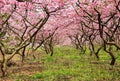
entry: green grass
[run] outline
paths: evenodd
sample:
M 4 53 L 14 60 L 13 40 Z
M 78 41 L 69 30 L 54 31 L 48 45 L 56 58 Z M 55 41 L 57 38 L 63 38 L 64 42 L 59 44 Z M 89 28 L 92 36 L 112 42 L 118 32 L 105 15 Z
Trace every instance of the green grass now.
M 108 65 L 110 64 L 111 59 L 109 55 L 110 54 L 108 54 L 102 50 L 101 49 L 99 56 L 100 54 L 100 60 L 97 60 L 95 56 L 95 55 L 90 56 L 89 51 L 88 49 L 86 53 L 87 54 L 81 54 L 80 51 L 75 49 L 76 48 L 69 47 L 63 46 L 65 47 L 56 47 L 54 53 L 54 55 L 52 57 L 46 54 L 43 54 L 43 56 L 40 60 L 39 58 L 35 60 L 31 60 L 30 62 L 40 62 L 40 61 L 44 62 L 43 66 L 42 67 L 42 72 L 37 71 L 33 74 L 28 76 L 29 75 L 20 74 L 22 75 L 18 75 L 12 74 L 14 75 L 10 77 L 13 78 L 13 76 L 17 77 L 14 79 L 20 81 L 27 79 L 27 80 L 49 81 L 119 81 L 120 79 L 120 52 L 115 52 L 117 60 L 116 59 L 116 64 L 113 66 Z M 34 71 L 34 68 L 33 69 Z
M 37 73 L 32 76 L 31 75 L 31 79 L 40 79 L 44 81 L 119 81 L 120 79 L 120 67 L 116 67 L 118 66 L 116 65 L 113 67 L 109 65 L 110 61 L 110 59 L 109 55 L 102 51 L 100 53 L 100 61 L 99 61 L 94 57 L 96 56 L 91 56 L 88 54 L 79 54 L 79 50 L 73 49 L 75 48 L 67 47 L 58 47 L 60 48 L 55 48 L 55 53 L 52 57 L 47 55 L 44 58 L 44 69 L 42 73 Z M 120 58 L 120 56 L 119 58 L 118 61 Z M 118 64 L 120 65 L 119 62 Z

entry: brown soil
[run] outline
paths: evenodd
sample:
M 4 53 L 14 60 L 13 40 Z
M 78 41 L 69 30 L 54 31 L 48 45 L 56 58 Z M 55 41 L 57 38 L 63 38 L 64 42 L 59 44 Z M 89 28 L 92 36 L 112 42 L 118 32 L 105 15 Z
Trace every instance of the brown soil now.
M 10 63 L 14 65 L 9 66 L 7 70 L 7 76 L 4 78 L 0 78 L 0 81 L 13 81 L 15 80 L 9 77 L 12 75 L 19 75 L 17 76 L 22 75 L 24 75 L 29 76 L 35 74 L 37 72 L 42 72 L 43 61 L 42 63 L 41 59 L 43 55 L 42 53 L 36 52 L 35 51 L 35 55 L 37 60 L 35 62 L 35 59 L 32 63 L 33 56 L 32 58 L 32 55 L 27 56 L 27 57 L 24 62 L 24 63 L 21 62 L 21 58 L 19 54 L 18 56 L 18 54 L 14 56 L 14 57 L 11 61 Z M 2 55 L 0 53 L 0 61 L 2 59 Z M 2 73 L 1 74 L 1 69 L 0 72 L 0 77 Z

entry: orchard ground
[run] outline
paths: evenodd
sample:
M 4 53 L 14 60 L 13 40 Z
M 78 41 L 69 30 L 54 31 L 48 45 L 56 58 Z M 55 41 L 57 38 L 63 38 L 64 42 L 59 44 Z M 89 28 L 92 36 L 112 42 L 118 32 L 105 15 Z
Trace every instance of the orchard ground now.
M 36 52 L 35 53 L 36 59 L 33 59 L 33 57 L 29 55 L 26 58 L 23 64 L 22 64 L 20 60 L 19 55 L 15 56 L 11 61 L 16 63 L 14 65 L 9 67 L 7 71 L 8 71 L 8 76 L 0 79 L 2 81 L 14 81 L 12 80 L 19 81 L 27 81 L 25 80 L 32 81 L 70 81 L 119 81 L 120 79 L 120 52 L 117 52 L 116 57 L 116 62 L 114 66 L 110 66 L 109 63 L 110 63 L 110 59 L 109 55 L 102 51 L 100 51 L 100 60 L 97 60 L 94 54 L 91 56 L 89 55 L 89 51 L 87 50 L 86 54 L 79 53 L 81 52 L 71 47 L 63 46 L 65 47 L 56 47 L 54 53 L 55 54 L 51 57 L 50 55 L 44 54 L 46 53 L 40 50 Z

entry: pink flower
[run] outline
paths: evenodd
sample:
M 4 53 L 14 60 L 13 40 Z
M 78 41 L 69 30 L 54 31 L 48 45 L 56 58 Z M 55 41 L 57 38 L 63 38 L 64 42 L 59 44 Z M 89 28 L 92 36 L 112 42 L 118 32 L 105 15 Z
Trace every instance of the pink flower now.
M 5 2 L 0 0 L 0 10 L 4 5 L 6 3 L 3 3 Z
M 2 19 L 0 19 L 0 26 L 2 23 Z

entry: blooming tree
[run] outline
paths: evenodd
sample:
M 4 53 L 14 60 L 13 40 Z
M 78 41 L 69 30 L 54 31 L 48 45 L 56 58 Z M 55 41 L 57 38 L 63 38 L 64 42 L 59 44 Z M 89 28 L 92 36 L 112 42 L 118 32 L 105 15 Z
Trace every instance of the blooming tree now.
M 119 36 L 118 34 L 120 30 L 119 28 L 120 24 L 119 25 L 120 21 L 120 1 L 118 0 L 106 0 L 108 1 L 104 0 L 87 0 L 80 2 L 82 1 L 78 0 L 78 2 L 76 3 L 79 8 L 77 11 L 77 14 L 81 17 L 79 18 L 84 18 L 79 20 L 84 24 L 85 27 L 93 30 L 97 32 L 98 36 L 97 38 L 98 40 L 98 37 L 101 42 L 101 46 L 103 47 L 104 51 L 108 53 L 111 57 L 112 59 L 110 64 L 113 65 L 114 65 L 115 61 L 115 59 L 113 47 L 114 46 L 118 49 L 120 49 L 118 41 L 119 40 Z M 83 14 L 80 14 L 79 11 L 82 11 Z M 107 45 L 110 48 L 108 49 L 107 50 Z M 93 33 L 92 37 L 94 35 Z M 92 42 L 91 43 L 92 45 Z
M 7 65 L 7 64 L 14 56 L 15 55 L 21 50 L 23 50 L 22 54 L 19 55 L 22 55 L 24 57 L 25 48 L 30 45 L 34 38 L 44 25 L 48 20 L 51 14 L 56 12 L 57 10 L 61 9 L 63 5 L 64 5 L 62 0 L 28 0 L 1 0 L 0 3 L 0 29 L 1 27 L 0 36 L 0 41 L 1 39 L 0 46 L 0 50 L 2 54 L 3 57 L 1 67 L 3 77 L 4 76 L 6 75 Z M 9 51 L 10 55 L 8 57 L 8 53 Z M 8 50 L 9 48 L 11 49 L 10 51 Z M 6 51 L 7 49 L 7 52 Z
M 112 59 L 110 64 L 114 66 L 115 60 L 115 59 L 113 47 L 114 45 L 119 51 L 120 47 L 120 41 L 119 43 L 120 37 L 120 1 L 118 0 L 0 0 L 0 50 L 3 57 L 2 61 L 1 66 L 2 75 L 5 76 L 6 74 L 7 67 L 7 63 L 17 54 L 21 55 L 24 60 L 26 47 L 31 46 L 31 44 L 36 49 L 42 45 L 43 44 L 45 45 L 44 46 L 49 43 L 50 50 L 52 50 L 51 56 L 53 53 L 53 41 L 65 39 L 68 40 L 69 38 L 75 42 L 75 43 L 80 49 L 85 51 L 86 49 L 86 44 L 89 44 L 89 47 L 92 53 L 95 53 L 96 57 L 99 58 L 98 53 L 102 48 L 110 55 Z M 96 51 L 95 46 L 95 45 L 99 45 L 99 46 Z M 19 52 L 22 51 L 22 53 Z M 106 48 L 108 47 L 109 49 Z

